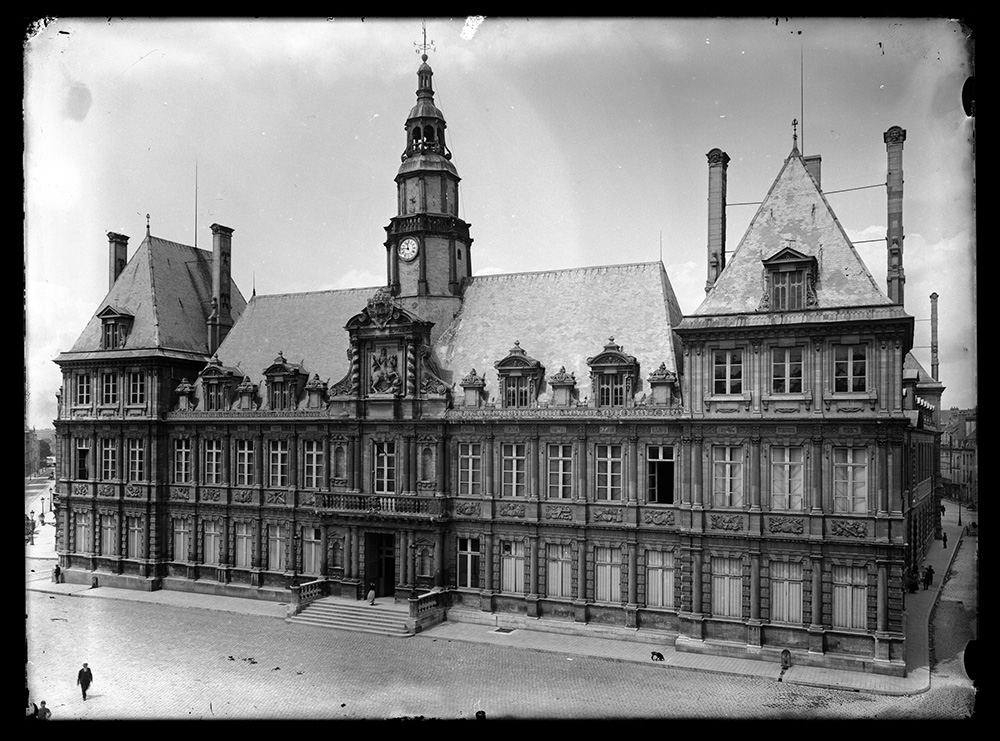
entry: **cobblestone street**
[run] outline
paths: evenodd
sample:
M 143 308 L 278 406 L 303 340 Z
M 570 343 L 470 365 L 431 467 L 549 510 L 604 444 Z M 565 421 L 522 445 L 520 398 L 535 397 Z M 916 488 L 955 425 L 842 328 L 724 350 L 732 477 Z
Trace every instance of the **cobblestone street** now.
M 769 680 L 669 669 L 665 667 L 435 639 L 432 632 L 404 639 L 287 624 L 280 619 L 203 610 L 186 610 L 136 602 L 27 593 L 29 683 L 34 701 L 46 700 L 54 719 L 315 719 L 472 718 L 481 709 L 489 719 L 674 718 L 968 718 L 973 697 L 969 687 L 935 682 L 929 692 L 917 696 L 897 697 L 788 685 Z M 74 680 L 83 661 L 92 667 L 96 679 L 84 703 Z

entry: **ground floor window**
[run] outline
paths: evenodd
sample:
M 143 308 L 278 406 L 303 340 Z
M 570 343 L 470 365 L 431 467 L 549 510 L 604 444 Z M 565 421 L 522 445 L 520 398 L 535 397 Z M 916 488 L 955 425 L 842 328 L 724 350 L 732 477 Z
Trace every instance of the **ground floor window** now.
M 114 515 L 110 514 L 102 514 L 100 517 L 100 554 L 103 556 L 113 556 L 117 554 L 117 544 L 118 534 Z
M 286 555 L 287 535 L 287 529 L 284 525 L 272 524 L 267 525 L 268 549 L 268 559 L 267 563 L 269 571 L 285 571 L 287 567 Z
M 221 523 L 216 520 L 208 520 L 203 523 L 203 562 L 207 565 L 218 565 L 220 562 L 221 548 Z
M 546 547 L 546 587 L 547 595 L 551 597 L 572 597 L 571 571 L 572 565 L 572 548 L 570 544 L 549 543 Z
M 646 555 L 646 604 L 650 607 L 658 607 L 673 608 L 675 579 L 674 566 L 674 552 L 647 550 Z
M 742 617 L 742 561 L 738 558 L 711 558 L 712 580 L 712 615 L 722 617 Z
M 302 570 L 304 574 L 318 575 L 322 573 L 322 529 L 314 527 L 302 527 Z
M 189 519 L 185 518 L 175 518 L 173 521 L 173 560 L 183 562 L 188 561 L 190 557 L 191 533 L 191 524 Z
M 504 540 L 500 542 L 501 554 L 501 591 L 507 593 L 524 593 L 524 545 L 523 541 Z
M 793 563 L 773 561 L 770 564 L 770 617 L 773 622 L 799 624 L 803 623 L 803 569 L 801 563 Z
M 235 563 L 237 568 L 249 568 L 252 566 L 253 554 L 253 536 L 252 523 L 246 522 L 236 522 L 234 536 L 235 544 Z
M 480 544 L 478 538 L 458 538 L 458 586 L 468 588 L 479 588 L 480 557 Z
M 596 546 L 594 550 L 595 556 L 595 600 L 599 602 L 621 602 L 621 552 L 620 548 Z
M 75 551 L 78 553 L 92 553 L 91 518 L 90 513 L 78 512 L 74 516 L 75 526 Z
M 839 566 L 834 565 L 832 571 L 833 591 L 832 596 L 833 618 L 833 628 L 858 629 L 863 630 L 867 628 L 867 595 L 868 591 L 867 576 L 867 570 L 863 567 Z
M 128 558 L 136 559 L 144 557 L 143 538 L 143 522 L 141 516 L 129 516 L 126 521 L 127 555 Z

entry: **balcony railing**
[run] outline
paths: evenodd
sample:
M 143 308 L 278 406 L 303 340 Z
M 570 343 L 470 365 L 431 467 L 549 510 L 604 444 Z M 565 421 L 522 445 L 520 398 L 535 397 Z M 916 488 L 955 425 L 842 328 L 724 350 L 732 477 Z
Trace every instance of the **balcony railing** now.
M 427 496 L 380 494 L 376 495 L 357 493 L 316 493 L 313 505 L 319 509 L 341 512 L 351 512 L 369 515 L 396 515 L 432 517 L 442 514 L 442 499 Z

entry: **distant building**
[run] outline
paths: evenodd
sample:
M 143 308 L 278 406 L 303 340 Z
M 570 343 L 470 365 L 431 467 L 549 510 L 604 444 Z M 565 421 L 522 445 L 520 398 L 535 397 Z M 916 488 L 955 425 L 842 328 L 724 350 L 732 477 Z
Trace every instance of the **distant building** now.
M 953 407 L 943 415 L 941 443 L 941 469 L 945 484 L 946 496 L 965 505 L 978 506 L 978 454 L 977 409 L 960 409 Z
M 911 355 L 913 320 L 903 309 L 902 128 L 887 130 L 889 293 L 877 286 L 841 227 L 821 189 L 820 156 L 803 156 L 794 144 L 731 260 L 724 251 L 728 154 L 708 152 L 709 209 L 706 299 L 684 317 L 662 264 L 647 263 L 476 277 L 471 227 L 458 216 L 458 181 L 425 56 L 397 173 L 397 212 L 386 227 L 384 286 L 244 298 L 229 276 L 234 229 L 214 224 L 211 253 L 147 234 L 129 261 L 126 236 L 109 233 L 109 291 L 74 346 L 57 357 L 64 379 L 59 413 L 58 550 L 66 581 L 146 589 L 174 589 L 286 601 L 298 584 L 311 583 L 317 593 L 359 596 L 373 582 L 378 594 L 425 605 L 424 620 L 558 619 L 569 634 L 579 622 L 644 631 L 676 642 L 677 649 L 777 660 L 786 648 L 797 663 L 904 674 L 903 594 L 905 573 L 930 544 L 939 525 L 938 436 L 931 411 L 944 387 L 923 377 Z

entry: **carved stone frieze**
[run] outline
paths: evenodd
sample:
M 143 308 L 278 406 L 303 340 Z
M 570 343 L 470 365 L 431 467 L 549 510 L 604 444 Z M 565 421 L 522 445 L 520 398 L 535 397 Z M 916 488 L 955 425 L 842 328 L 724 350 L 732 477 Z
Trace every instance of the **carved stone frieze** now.
M 804 522 L 801 518 L 781 517 L 770 517 L 767 522 L 769 532 L 774 533 L 781 533 L 802 534 L 804 531 Z
M 86 484 L 78 483 L 73 486 L 73 492 L 74 496 L 88 496 L 90 492 L 90 487 Z
M 544 516 L 546 519 L 559 520 L 572 520 L 572 507 L 565 505 L 547 505 L 544 510 Z
M 671 526 L 675 524 L 675 516 L 673 511 L 669 510 L 647 510 L 644 514 L 644 522 L 647 524 L 662 526 Z
M 481 515 L 482 510 L 480 502 L 461 501 L 455 504 L 454 510 L 455 514 L 465 516 L 473 516 L 477 517 Z
M 593 510 L 591 519 L 596 522 L 620 523 L 623 519 L 622 510 L 618 508 L 598 508 Z
M 712 514 L 710 517 L 710 525 L 712 529 L 732 531 L 743 531 L 743 517 L 740 515 L 728 515 Z
M 497 515 L 505 517 L 514 517 L 523 518 L 525 515 L 525 504 L 514 503 L 513 502 L 501 504 L 497 510 Z
M 97 490 L 98 496 L 105 497 L 117 497 L 117 487 L 114 485 L 105 483 L 98 486 Z
M 144 488 L 133 484 L 129 484 L 125 486 L 124 492 L 124 496 L 128 498 L 141 498 L 144 493 Z
M 867 523 L 863 522 L 847 521 L 833 520 L 831 523 L 831 530 L 832 534 L 846 537 L 863 538 L 867 537 Z
M 172 500 L 188 501 L 191 497 L 191 491 L 190 487 L 170 487 L 170 493 L 169 498 Z
M 234 490 L 232 500 L 236 503 L 243 503 L 243 504 L 252 502 L 254 497 L 254 492 L 249 490 Z
M 282 505 L 286 504 L 286 492 L 282 491 L 267 491 L 265 494 L 265 500 L 267 504 L 278 504 Z
M 201 489 L 199 497 L 201 501 L 220 501 L 222 498 L 222 493 L 221 489 L 210 488 L 206 489 Z

